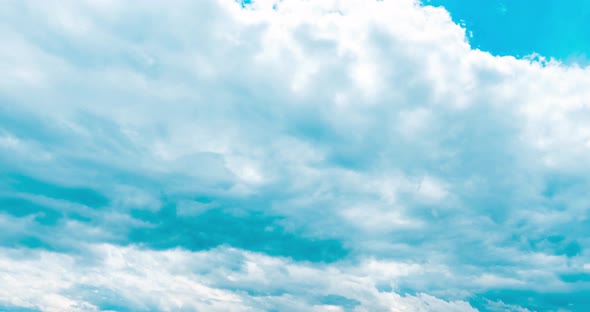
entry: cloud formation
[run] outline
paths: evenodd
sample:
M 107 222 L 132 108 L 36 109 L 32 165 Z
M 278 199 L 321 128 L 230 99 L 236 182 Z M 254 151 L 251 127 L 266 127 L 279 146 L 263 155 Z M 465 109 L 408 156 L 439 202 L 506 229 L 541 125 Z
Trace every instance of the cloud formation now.
M 53 2 L 11 1 L 0 14 L 0 67 L 0 244 L 4 251 L 0 302 L 10 309 L 20 307 L 44 310 L 158 310 L 365 311 L 582 310 L 589 305 L 588 204 L 586 199 L 590 130 L 588 126 L 589 70 L 533 56 L 523 59 L 496 57 L 468 46 L 464 29 L 452 22 L 447 11 L 411 1 L 346 1 L 262 0 L 254 1 L 148 2 L 136 7 L 116 1 Z
M 12 270 L 6 277 L 6 282 L 11 284 L 0 297 L 3 301 L 15 306 L 38 308 L 48 311 L 79 310 L 88 311 L 116 311 L 130 309 L 137 311 L 163 310 L 168 311 L 283 311 L 287 310 L 304 311 L 349 311 L 354 309 L 366 311 L 390 310 L 399 311 L 432 310 L 475 311 L 468 303 L 460 301 L 446 302 L 425 294 L 400 296 L 390 292 L 379 292 L 372 284 L 372 280 L 381 280 L 424 270 L 418 266 L 372 260 L 353 266 L 317 267 L 306 264 L 299 264 L 283 259 L 224 247 L 206 251 L 192 252 L 175 249 L 164 252 L 141 250 L 110 245 L 95 245 L 87 249 L 87 254 L 74 256 L 44 251 L 24 251 L 3 250 L 1 263 Z

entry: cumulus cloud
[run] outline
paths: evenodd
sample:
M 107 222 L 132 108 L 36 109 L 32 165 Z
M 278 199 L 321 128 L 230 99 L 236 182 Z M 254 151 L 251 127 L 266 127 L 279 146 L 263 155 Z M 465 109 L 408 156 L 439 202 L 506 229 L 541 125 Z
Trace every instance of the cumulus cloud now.
M 588 287 L 587 190 L 590 131 L 588 127 L 589 70 L 533 56 L 529 58 L 496 57 L 468 46 L 464 29 L 452 22 L 447 11 L 412 1 L 345 1 L 261 0 L 249 2 L 221 1 L 147 2 L 135 7 L 116 1 L 7 2 L 0 15 L 1 57 L 0 94 L 0 244 L 5 247 L 4 275 L 19 283 L 0 299 L 7 305 L 49 310 L 82 309 L 330 310 L 469 311 L 476 309 L 556 309 L 565 304 L 572 310 L 584 309 Z M 108 261 L 138 259 L 138 269 L 121 269 Z M 93 264 L 78 263 L 89 247 L 97 253 Z M 218 263 L 218 273 L 196 272 L 205 262 Z M 102 307 L 97 295 L 112 298 Z M 27 286 L 43 280 L 35 290 Z M 113 283 L 117 275 L 127 282 Z

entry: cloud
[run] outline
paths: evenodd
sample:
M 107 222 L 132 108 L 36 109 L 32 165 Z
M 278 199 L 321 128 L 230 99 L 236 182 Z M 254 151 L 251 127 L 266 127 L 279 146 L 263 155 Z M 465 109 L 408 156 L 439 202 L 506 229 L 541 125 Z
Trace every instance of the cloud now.
M 386 267 L 390 277 L 407 274 L 406 265 L 372 261 L 357 267 L 332 267 L 318 268 L 305 264 L 298 264 L 287 260 L 225 247 L 199 252 L 191 252 L 175 249 L 164 251 L 155 251 L 101 244 L 88 246 L 84 254 L 75 256 L 38 250 L 20 251 L 4 249 L 0 260 L 3 265 L 3 280 L 0 285 L 4 290 L 0 298 L 9 305 L 48 311 L 149 310 L 263 311 L 280 310 L 339 311 L 353 310 L 372 311 L 416 311 L 421 310 L 476 311 L 463 301 L 446 302 L 424 294 L 400 296 L 394 293 L 380 292 L 373 286 L 375 274 L 379 274 L 379 266 Z
M 113 309 L 195 309 L 328 310 L 333 309 L 467 311 L 494 303 L 497 308 L 517 306 L 531 310 L 557 309 L 565 299 L 572 310 L 583 309 L 588 286 L 583 276 L 587 262 L 587 204 L 584 199 L 588 181 L 588 69 L 535 58 L 496 57 L 468 46 L 464 29 L 453 23 L 445 9 L 419 5 L 416 1 L 254 1 L 248 5 L 227 0 L 166 4 L 152 1 L 136 7 L 110 1 L 65 2 L 58 5 L 10 1 L 0 16 L 2 72 L 0 83 L 0 199 L 0 243 L 7 253 L 31 260 L 20 267 L 16 260 L 5 258 L 8 277 L 59 283 L 58 291 L 43 283 L 26 297 L 26 287 L 1 301 L 9 306 L 54 309 Z M 260 281 L 236 268 L 231 275 L 201 283 L 204 273 L 176 272 L 158 257 L 198 257 L 192 263 L 227 261 L 225 251 L 250 259 L 250 268 L 264 276 L 276 270 L 279 276 Z M 110 268 L 103 250 L 156 258 L 151 265 L 142 264 L 140 273 Z M 130 284 L 89 281 L 77 285 L 78 276 L 113 278 L 121 273 Z M 98 251 L 97 262 L 85 268 L 74 261 L 89 248 Z M 96 291 L 109 300 L 106 306 L 89 297 Z M 31 272 L 47 261 L 53 268 Z M 407 273 L 390 273 L 399 263 Z M 526 293 L 530 300 L 519 300 L 514 292 Z M 58 274 L 70 266 L 77 268 L 63 277 Z M 274 294 L 269 298 L 254 295 L 261 292 Z

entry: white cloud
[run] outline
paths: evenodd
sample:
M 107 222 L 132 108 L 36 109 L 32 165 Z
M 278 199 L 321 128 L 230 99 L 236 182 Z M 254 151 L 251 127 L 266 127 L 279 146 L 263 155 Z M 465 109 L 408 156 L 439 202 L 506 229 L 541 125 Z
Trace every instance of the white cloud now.
M 91 241 L 135 243 L 124 235 L 145 223 L 172 228 L 171 243 L 182 247 L 193 236 L 165 223 L 219 209 L 281 217 L 275 226 L 308 240 L 336 239 L 350 251 L 349 261 L 377 259 L 403 264 L 412 274 L 391 274 L 386 264 L 369 270 L 297 264 L 256 254 L 235 252 L 250 259 L 249 274 L 239 270 L 207 281 L 208 273 L 198 273 L 191 279 L 175 273 L 172 265 L 159 272 L 166 256 L 179 266 L 192 257 L 214 257 L 206 261 L 229 261 L 221 251 L 200 253 L 143 251 L 115 246 L 95 248 L 152 259 L 134 274 L 105 262 L 95 265 L 96 273 L 81 267 L 61 275 L 76 256 L 46 252 L 48 271 L 30 271 L 41 262 L 20 264 L 5 257 L 5 273 L 15 280 L 39 280 L 57 285 L 40 284 L 24 298 L 25 285 L 17 286 L 1 301 L 60 309 L 92 309 L 66 290 L 72 288 L 80 274 L 88 274 L 87 283 L 120 293 L 131 303 L 173 310 L 185 304 L 192 308 L 238 310 L 250 306 L 265 310 L 264 300 L 279 308 L 331 310 L 334 304 L 305 301 L 328 290 L 360 301 L 364 309 L 433 310 L 470 310 L 466 303 L 441 300 L 426 295 L 404 296 L 376 291 L 374 284 L 379 274 L 396 280 L 416 293 L 458 293 L 462 299 L 488 290 L 515 286 L 541 292 L 564 292 L 575 288 L 559 276 L 580 269 L 571 263 L 587 263 L 586 196 L 590 134 L 588 108 L 590 70 L 545 61 L 498 57 L 470 48 L 461 29 L 442 8 L 423 7 L 411 0 L 387 1 L 256 1 L 243 9 L 235 1 L 147 2 L 138 7 L 111 1 L 65 2 L 55 9 L 53 3 L 8 2 L 0 17 L 0 59 L 0 150 L 0 170 L 42 180 L 52 186 L 29 187 L 2 181 L 2 194 L 39 203 L 64 214 L 63 227 L 38 226 L 33 217 L 1 214 L 9 246 L 22 235 L 40 237 L 52 230 L 61 246 L 76 246 Z M 109 199 L 103 206 L 91 207 L 70 190 L 95 191 Z M 172 205 L 174 219 L 156 215 L 152 224 L 141 217 Z M 266 298 L 247 295 L 247 291 L 275 291 L 289 287 L 289 293 Z M 413 269 L 420 262 L 439 269 L 430 277 Z M 241 291 L 234 291 L 227 282 L 252 281 Z M 268 276 L 271 271 L 289 280 L 288 286 Z M 208 205 L 194 199 L 203 194 L 214 199 Z M 110 277 L 124 278 L 125 284 L 111 284 Z M 565 236 L 554 243 L 546 237 Z M 163 285 L 145 283 L 153 278 Z
M 134 310 L 164 310 L 251 311 L 266 311 L 270 309 L 293 310 L 342 311 L 351 307 L 335 304 L 321 303 L 322 298 L 330 295 L 344 297 L 353 303 L 355 311 L 475 311 L 466 302 L 447 302 L 425 295 L 403 297 L 390 292 L 379 292 L 375 287 L 375 277 L 393 279 L 397 276 L 410 273 L 403 264 L 370 262 L 352 271 L 338 267 L 322 268 L 293 263 L 286 260 L 234 249 L 222 248 L 200 252 L 189 252 L 181 250 L 153 251 L 109 245 L 90 245 L 86 255 L 72 256 L 47 251 L 3 249 L 0 258 L 2 276 L 0 301 L 14 305 L 40 309 L 44 311 L 97 311 L 111 305 L 125 305 Z M 379 266 L 383 266 L 388 273 L 384 276 Z

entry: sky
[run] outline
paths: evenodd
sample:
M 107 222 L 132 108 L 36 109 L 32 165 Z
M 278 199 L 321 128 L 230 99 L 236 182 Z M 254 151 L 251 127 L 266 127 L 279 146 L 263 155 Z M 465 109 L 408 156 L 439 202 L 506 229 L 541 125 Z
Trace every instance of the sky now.
M 588 58 L 590 54 L 590 2 L 583 0 L 564 0 L 560 1 L 544 0 L 531 1 L 527 0 L 480 0 L 472 1 L 450 0 L 424 0 L 422 3 L 437 6 L 441 6 L 449 11 L 454 21 L 467 29 L 468 39 L 472 46 L 495 55 L 523 57 L 533 54 L 537 54 L 550 58 L 554 58 L 569 65 L 576 64 L 584 66 L 589 65 Z
M 147 1 L 136 3 L 110 0 L 34 1 L 7 0 L 0 11 L 0 283 L 0 311 L 493 311 L 590 311 L 590 204 L 586 193 L 590 185 L 590 67 L 584 67 L 589 46 L 587 22 L 590 6 L 583 1 L 470 1 L 436 0 L 422 3 L 412 0 L 259 0 Z

